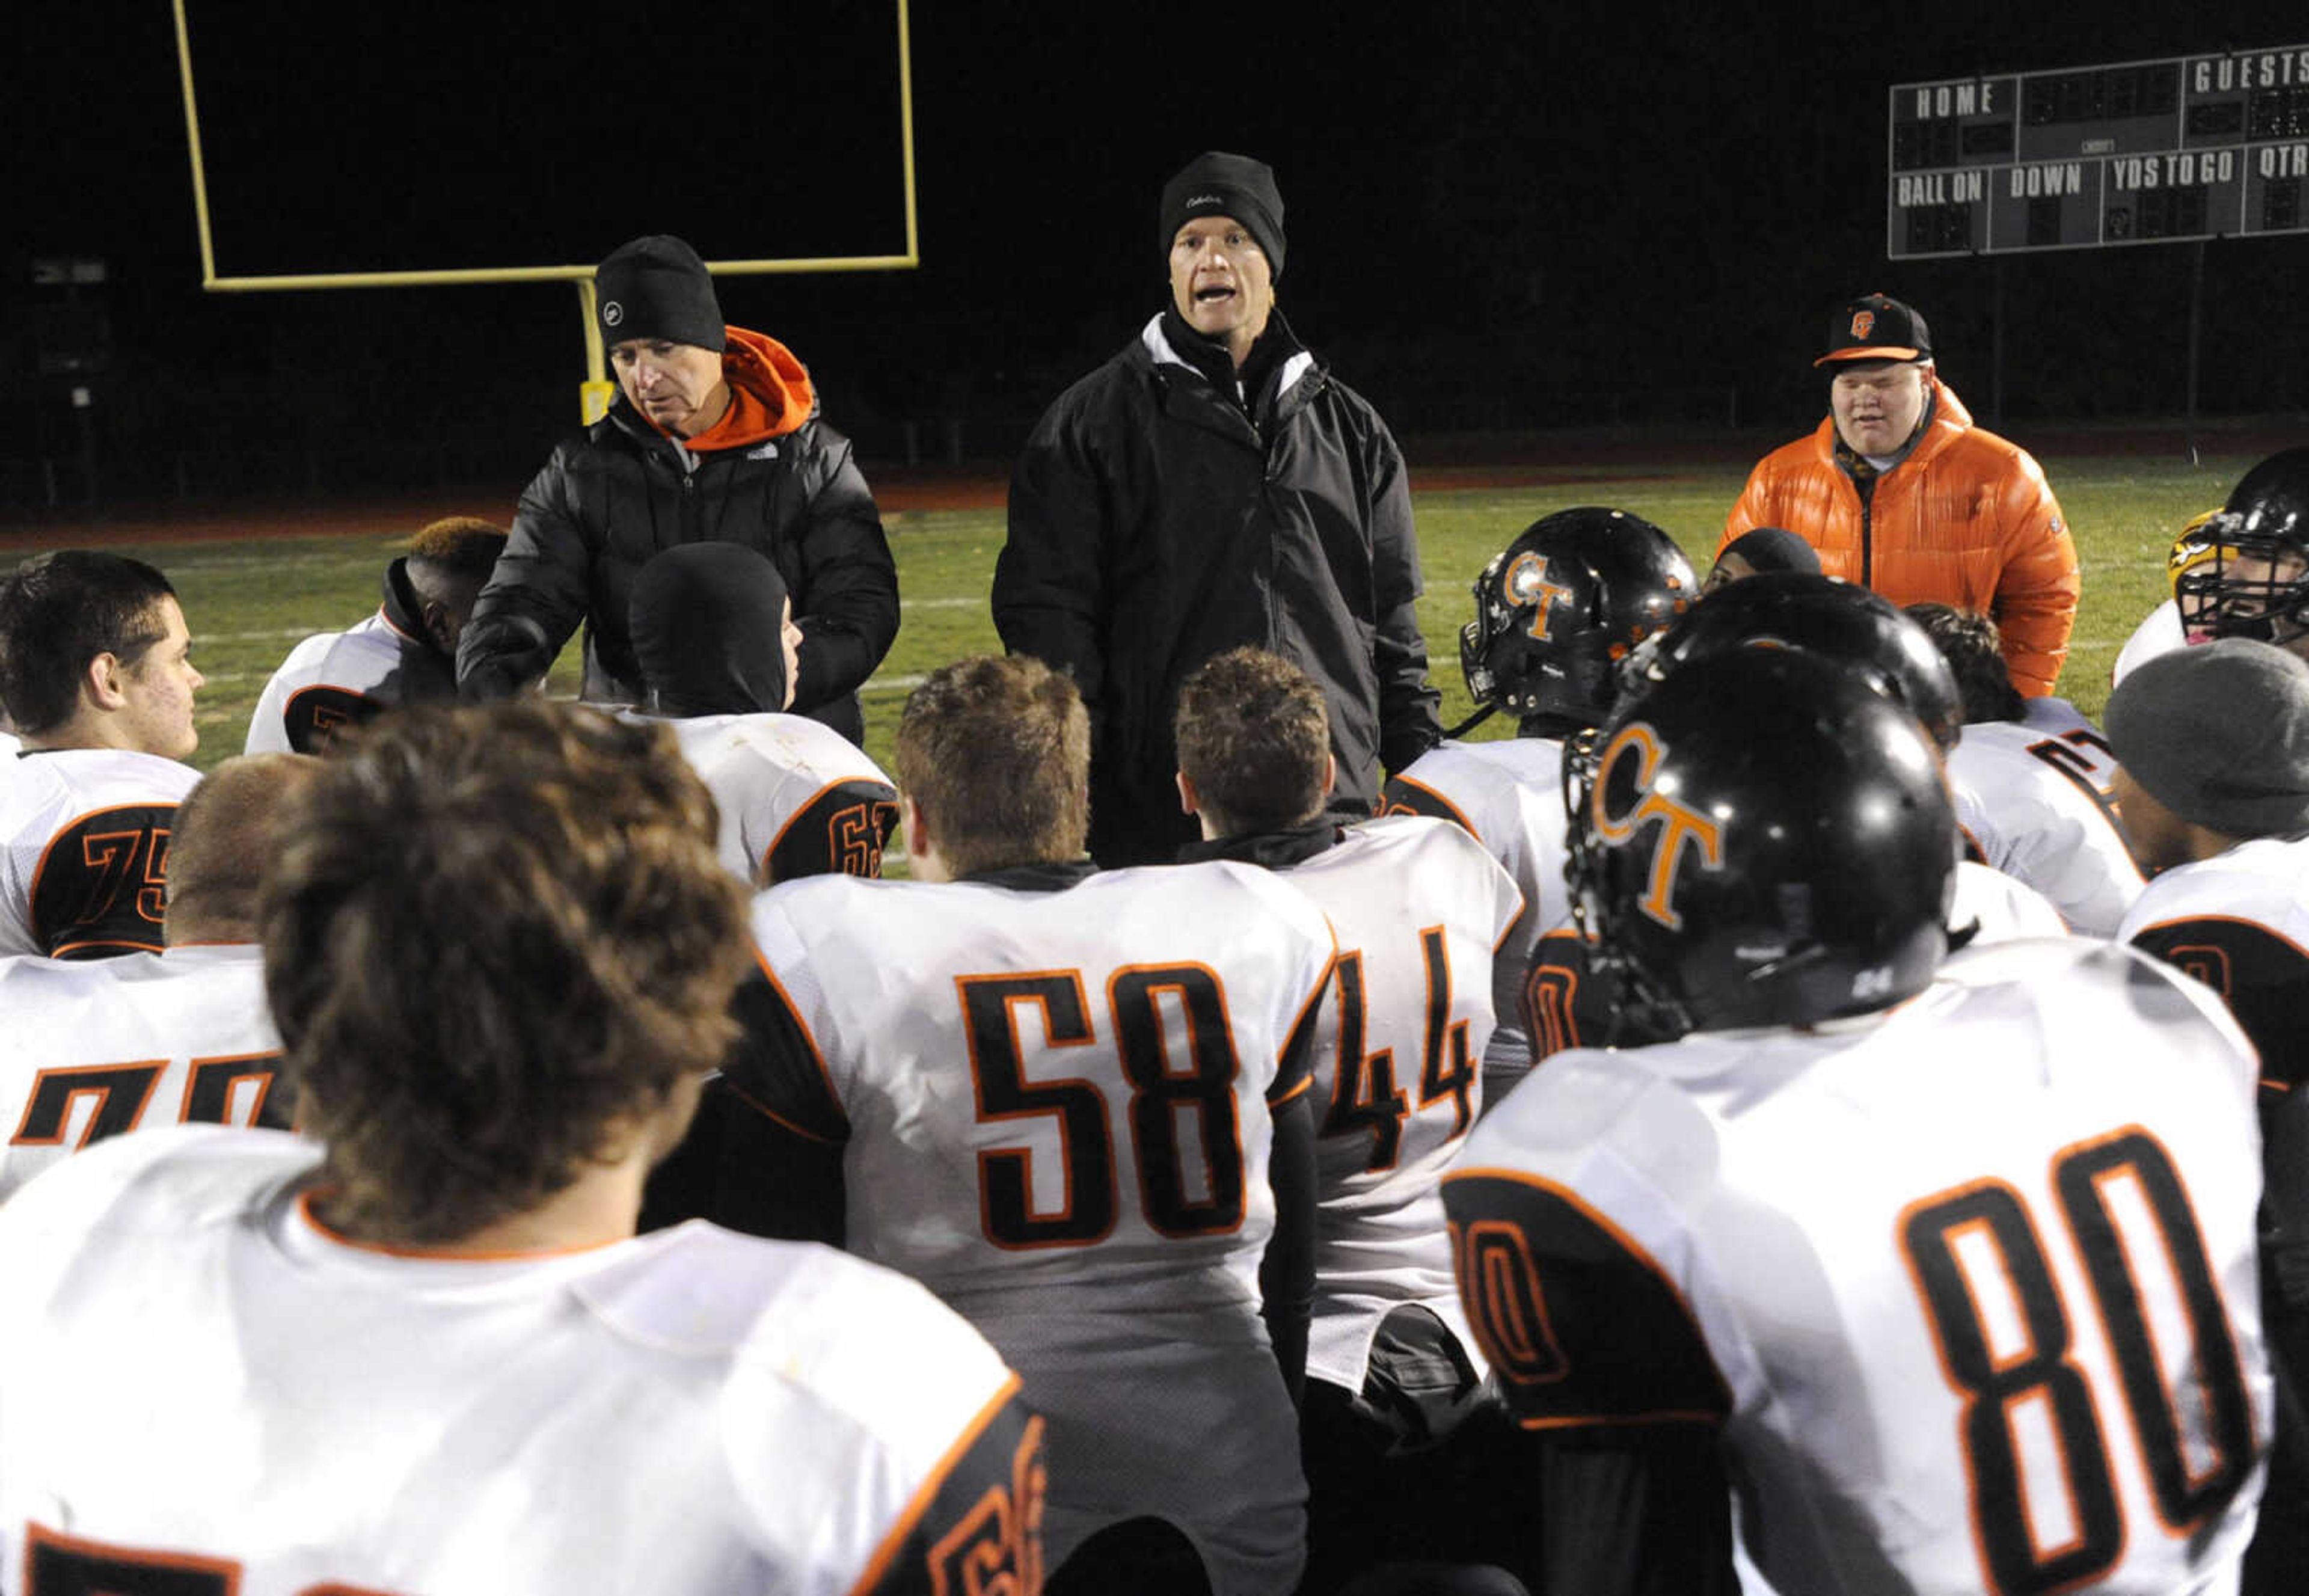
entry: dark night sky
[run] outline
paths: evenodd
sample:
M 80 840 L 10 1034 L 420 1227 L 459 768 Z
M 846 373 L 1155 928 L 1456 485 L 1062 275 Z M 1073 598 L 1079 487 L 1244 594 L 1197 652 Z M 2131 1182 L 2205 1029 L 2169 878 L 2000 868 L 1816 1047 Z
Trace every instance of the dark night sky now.
M 2197 7 L 2123 3 L 2075 9 L 1961 1 L 1890 13 L 1804 3 L 1777 11 L 1489 4 L 1123 8 L 915 3 L 912 20 L 921 267 L 909 273 L 725 280 L 729 317 L 785 338 L 817 369 L 835 417 L 1032 412 L 1160 303 L 1154 200 L 1168 171 L 1206 146 L 1257 152 L 1276 166 L 1290 213 L 1283 301 L 1301 333 L 1390 411 L 1450 423 L 1456 391 L 1594 394 L 1636 385 L 1739 385 L 1768 411 L 1807 409 L 1803 360 L 1832 301 L 1881 288 L 1927 308 L 1952 377 L 1985 360 L 1992 287 L 2000 270 L 2022 409 L 2175 408 L 2191 250 L 2180 246 L 1895 265 L 1884 260 L 1885 91 L 1894 82 L 1978 71 L 2038 69 L 2309 39 L 2298 0 Z M 592 260 L 636 231 L 680 231 L 710 256 L 899 250 L 893 18 L 879 0 L 652 11 L 472 3 L 461 13 L 189 0 L 221 271 Z M 233 296 L 202 293 L 172 22 L 165 0 L 11 6 L 0 39 L 20 67 L 5 108 L 7 230 L 0 235 L 0 328 L 22 328 L 31 255 L 101 256 L 116 342 L 115 414 L 198 412 L 211 427 L 528 429 L 545 438 L 568 422 L 583 359 L 575 291 L 561 283 Z M 2218 242 L 2209 249 L 2208 365 L 2235 359 L 2229 387 L 2208 381 L 2209 405 L 2309 401 L 2251 364 L 2269 342 L 2257 296 L 2279 294 L 2294 328 L 2309 238 Z

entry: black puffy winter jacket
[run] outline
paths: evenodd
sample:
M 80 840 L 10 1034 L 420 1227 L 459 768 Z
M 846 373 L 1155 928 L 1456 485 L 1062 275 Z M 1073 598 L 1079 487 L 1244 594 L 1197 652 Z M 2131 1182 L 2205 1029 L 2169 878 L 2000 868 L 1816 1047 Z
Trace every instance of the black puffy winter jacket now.
M 900 623 L 895 571 L 876 506 L 844 436 L 818 420 L 806 371 L 774 341 L 732 327 L 724 368 L 729 380 L 771 388 L 769 412 L 800 421 L 789 429 L 727 447 L 690 449 L 657 429 L 618 396 L 602 419 L 562 443 L 521 497 L 508 544 L 477 603 L 458 649 L 459 690 L 469 699 L 508 695 L 541 677 L 581 620 L 586 624 L 586 698 L 639 701 L 642 694 L 626 615 L 635 577 L 652 555 L 679 543 L 716 540 L 757 548 L 774 562 L 791 591 L 794 618 L 803 635 L 792 712 L 811 716 L 858 742 L 863 724 L 856 691 L 887 652 Z

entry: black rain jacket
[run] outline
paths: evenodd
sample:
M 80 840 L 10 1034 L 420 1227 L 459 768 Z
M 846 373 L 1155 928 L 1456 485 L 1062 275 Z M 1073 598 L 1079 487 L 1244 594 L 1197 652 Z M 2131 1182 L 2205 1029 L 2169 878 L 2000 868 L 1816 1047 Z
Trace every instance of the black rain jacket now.
M 1091 850 L 1104 866 L 1168 861 L 1197 828 L 1178 809 L 1172 717 L 1180 682 L 1210 656 L 1246 644 L 1274 651 L 1306 670 L 1325 690 L 1338 771 L 1333 812 L 1359 819 L 1372 813 L 1385 768 L 1401 769 L 1440 737 L 1415 605 L 1422 578 L 1405 468 L 1397 446 L 1372 407 L 1302 350 L 1289 357 L 1248 411 L 1173 350 L 1158 316 L 1132 344 L 1061 395 L 1039 421 L 1013 469 L 1007 545 L 998 559 L 991 596 L 994 622 L 1007 648 L 1071 671 L 1092 714 Z

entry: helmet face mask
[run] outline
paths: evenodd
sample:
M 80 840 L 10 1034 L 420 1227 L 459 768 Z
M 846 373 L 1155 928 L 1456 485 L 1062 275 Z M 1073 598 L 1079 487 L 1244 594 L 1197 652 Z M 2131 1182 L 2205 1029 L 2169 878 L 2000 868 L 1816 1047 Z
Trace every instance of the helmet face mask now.
M 2174 591 L 2184 633 L 2193 640 L 2238 637 L 2279 644 L 2309 631 L 2309 551 L 2286 540 L 2236 535 L 2234 517 L 2224 513 L 2207 527 L 2204 551 L 2174 578 Z
M 2309 447 L 2288 449 L 2264 460 L 2239 481 L 2221 511 L 2192 527 L 2176 545 L 2167 562 L 2184 632 L 2194 642 L 2218 637 L 2242 637 L 2286 646 L 2309 634 Z
M 1623 1005 L 1644 1011 L 1655 1034 L 1763 1025 L 1803 1025 L 1888 1007 L 1924 988 L 1948 949 L 1945 919 L 1954 880 L 1955 819 L 1935 755 L 1915 718 L 1844 664 L 1797 647 L 1745 646 L 1712 657 L 1706 671 L 1680 672 L 1641 698 L 1625 701 L 1592 747 L 1564 762 L 1571 847 L 1567 871 L 1577 918 L 1596 944 L 1590 960 Z
M 1479 705 L 1529 720 L 1556 721 L 1568 729 L 1596 725 L 1608 714 L 1616 693 L 1615 663 L 1644 638 L 1665 626 L 1695 599 L 1699 585 L 1688 560 L 1666 533 L 1638 517 L 1607 508 L 1584 507 L 1555 513 L 1534 524 L 1486 565 L 1472 586 L 1475 614 L 1460 633 L 1461 663 L 1470 695 Z

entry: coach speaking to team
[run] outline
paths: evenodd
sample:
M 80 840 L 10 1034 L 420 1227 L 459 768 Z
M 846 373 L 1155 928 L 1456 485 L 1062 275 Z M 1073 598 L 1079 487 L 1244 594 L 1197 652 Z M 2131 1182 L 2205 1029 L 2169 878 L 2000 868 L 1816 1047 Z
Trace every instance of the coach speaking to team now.
M 1337 769 L 1332 812 L 1357 818 L 1371 814 L 1386 769 L 1401 769 L 1440 737 L 1416 610 L 1420 569 L 1403 456 L 1368 402 L 1336 380 L 1295 336 L 1275 302 L 1285 254 L 1283 202 L 1272 170 L 1259 160 L 1215 151 L 1189 162 L 1162 191 L 1159 239 L 1168 259 L 1169 303 L 1121 352 L 1062 394 L 1036 425 L 1013 470 L 1007 541 L 993 577 L 991 615 L 1007 649 L 1070 671 L 1093 718 L 1090 851 L 1103 866 L 1168 861 L 1199 832 L 1180 808 L 1171 724 L 1179 684 L 1205 661 L 1236 646 L 1258 646 L 1289 659 L 1323 688 Z
M 895 570 L 876 507 L 845 437 L 822 422 L 809 372 L 780 342 L 724 322 L 705 265 L 682 239 L 661 235 L 636 239 L 615 251 L 596 269 L 596 317 L 621 389 L 604 417 L 561 444 L 522 496 L 506 547 L 474 606 L 458 648 L 458 687 L 465 698 L 501 698 L 540 680 L 581 619 L 587 624 L 583 698 L 597 703 L 640 703 L 642 689 L 626 614 L 636 573 L 657 552 L 678 544 L 726 541 L 765 554 L 784 581 L 801 638 L 790 707 L 860 742 L 863 722 L 856 691 L 887 651 L 900 623 Z
M 1830 370 L 1829 415 L 1813 433 L 1772 452 L 1756 465 L 1725 525 L 1717 553 L 1753 527 L 1777 526 L 1795 532 L 1818 550 L 1826 574 L 1867 585 L 1899 606 L 1930 601 L 1993 616 L 2014 687 L 2031 698 L 2051 693 L 2064 660 L 2080 594 L 2079 564 L 2071 534 L 2037 461 L 2018 447 L 1973 424 L 1971 415 L 1936 369 L 1925 319 L 1909 306 L 1879 293 L 1848 302 L 1832 317 L 1827 351 L 1812 363 Z

